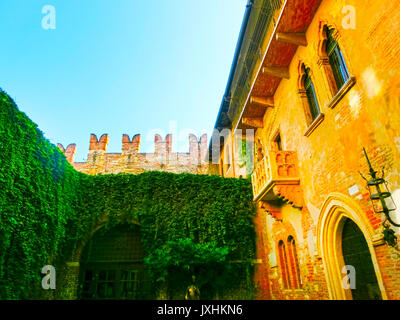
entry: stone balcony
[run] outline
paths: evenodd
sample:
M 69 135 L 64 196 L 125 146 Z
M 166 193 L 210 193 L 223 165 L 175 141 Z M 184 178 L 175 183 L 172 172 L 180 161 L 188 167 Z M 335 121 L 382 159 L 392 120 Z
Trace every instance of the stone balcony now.
M 252 181 L 253 193 L 254 201 L 264 201 L 285 200 L 292 204 L 296 204 L 298 199 L 297 195 L 299 190 L 300 179 L 298 173 L 297 151 L 268 151 L 261 161 L 255 164 L 254 172 L 251 177 Z

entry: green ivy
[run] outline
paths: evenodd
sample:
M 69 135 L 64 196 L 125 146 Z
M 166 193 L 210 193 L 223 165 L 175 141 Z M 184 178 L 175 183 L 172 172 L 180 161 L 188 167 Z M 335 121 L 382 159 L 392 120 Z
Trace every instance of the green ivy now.
M 146 255 L 145 261 L 154 283 L 166 281 L 172 283 L 177 273 L 190 275 L 195 274 L 204 285 L 213 285 L 213 292 L 221 294 L 235 283 L 243 282 L 243 278 L 249 278 L 255 251 L 253 219 L 254 211 L 250 181 L 242 179 L 225 179 L 217 176 L 148 172 L 138 175 L 123 174 L 88 176 L 73 169 L 59 149 L 48 141 L 37 127 L 24 113 L 20 112 L 10 97 L 0 90 L 0 299 L 24 299 L 41 298 L 43 294 L 41 287 L 42 267 L 48 264 L 59 265 L 70 259 L 82 239 L 89 234 L 102 221 L 107 221 L 105 230 L 122 223 L 138 222 Z M 245 280 L 250 287 L 249 279 Z
M 42 267 L 51 263 L 63 244 L 67 242 L 68 238 L 66 231 L 70 218 L 75 216 L 79 209 L 79 204 L 76 195 L 80 187 L 82 174 L 75 171 L 68 163 L 64 155 L 53 145 L 48 142 L 34 123 L 27 118 L 25 114 L 19 111 L 10 97 L 1 90 L 0 95 L 0 249 L 0 299 L 22 299 L 32 297 L 34 289 L 40 286 Z

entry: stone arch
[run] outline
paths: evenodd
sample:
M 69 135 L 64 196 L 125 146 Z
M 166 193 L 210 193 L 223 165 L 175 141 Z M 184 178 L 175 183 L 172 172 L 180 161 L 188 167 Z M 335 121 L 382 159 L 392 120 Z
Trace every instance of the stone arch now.
M 273 225 L 272 234 L 273 232 L 273 237 L 276 243 L 280 241 L 282 241 L 286 242 L 289 236 L 293 236 L 296 241 L 298 239 L 297 234 L 295 229 L 289 221 L 275 221 Z
M 98 221 L 95 226 L 90 229 L 90 231 L 79 240 L 68 262 L 66 262 L 66 268 L 64 272 L 66 274 L 68 274 L 66 281 L 65 288 L 62 293 L 63 297 L 69 299 L 76 299 L 78 296 L 79 286 L 80 264 L 82 253 L 88 243 L 95 233 L 106 226 L 109 221 L 108 217 L 104 215 Z M 135 220 L 131 220 L 129 221 L 120 221 L 121 223 L 128 224 L 132 224 L 136 225 L 140 227 L 140 224 Z
M 109 218 L 106 216 L 102 216 L 96 224 L 78 243 L 75 250 L 74 251 L 72 256 L 71 261 L 80 261 L 82 253 L 83 250 L 89 241 L 93 236 L 96 232 L 105 227 L 109 221 Z M 130 220 L 128 221 L 121 221 L 121 223 L 130 224 L 140 226 L 139 222 L 135 220 Z
M 330 21 L 326 19 L 321 19 L 319 25 L 318 36 L 319 34 L 318 49 L 318 56 L 321 58 L 326 57 L 326 45 L 327 37 L 325 32 L 324 31 L 324 27 L 326 26 L 330 29 L 334 29 L 335 31 L 333 35 L 334 39 L 340 43 L 341 43 L 341 35 L 338 30 L 339 30 L 337 25 L 331 21 Z
M 304 73 L 303 66 L 306 68 L 310 69 L 310 76 L 314 82 L 315 79 L 314 72 L 312 67 L 311 64 L 306 61 L 302 60 L 304 59 L 299 59 L 297 67 L 297 73 L 298 77 L 297 78 L 297 87 L 298 91 L 300 91 L 304 89 L 304 83 L 303 79 Z
M 144 257 L 144 249 L 142 240 L 140 234 L 139 224 L 135 223 L 128 223 L 124 221 L 105 229 L 105 224 L 100 225 L 93 229 L 90 236 L 83 247 L 80 251 L 79 270 L 77 292 L 77 297 L 81 299 L 135 299 L 143 297 L 148 293 L 144 265 L 143 261 Z
M 298 252 L 296 251 L 294 256 L 291 247 L 290 249 L 289 239 L 293 239 L 297 246 L 299 244 L 297 235 L 296 231 L 291 222 L 287 221 L 275 221 L 273 225 L 272 231 L 275 248 L 275 252 L 277 256 L 277 263 L 280 276 L 282 283 L 284 289 L 297 289 L 301 287 L 301 272 L 299 265 Z M 295 263 L 295 270 L 292 269 Z M 294 284 L 298 281 L 298 285 Z
M 341 251 L 341 235 L 346 218 L 351 220 L 356 224 L 363 234 L 368 246 L 372 262 L 381 294 L 383 299 L 387 298 L 374 248 L 378 243 L 374 237 L 375 233 L 366 216 L 355 201 L 351 198 L 339 193 L 331 193 L 323 204 L 319 218 L 317 228 L 317 244 L 318 252 L 322 259 L 324 267 L 328 288 L 330 299 L 345 300 L 352 299 L 351 291 L 343 289 L 342 280 L 344 276 L 341 271 L 345 264 Z

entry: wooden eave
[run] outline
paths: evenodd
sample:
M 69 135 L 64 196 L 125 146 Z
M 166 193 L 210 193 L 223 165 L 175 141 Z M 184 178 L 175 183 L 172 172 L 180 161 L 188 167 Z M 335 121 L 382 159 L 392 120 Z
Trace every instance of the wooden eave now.
M 267 108 L 251 102 L 251 96 L 264 97 L 273 97 L 283 77 L 273 76 L 267 73 L 263 73 L 263 68 L 266 67 L 278 70 L 284 68 L 288 69 L 291 62 L 296 52 L 299 45 L 305 45 L 300 43 L 295 44 L 280 40 L 277 40 L 277 34 L 280 33 L 292 35 L 295 34 L 304 35 L 306 32 L 322 0 L 287 0 L 286 4 L 283 9 L 280 17 L 273 33 L 259 69 L 243 108 L 241 109 L 241 113 L 237 123 L 236 129 L 240 129 L 257 128 L 249 126 L 249 122 L 243 123 L 242 119 L 260 119 L 252 122 L 258 124 L 263 118 Z

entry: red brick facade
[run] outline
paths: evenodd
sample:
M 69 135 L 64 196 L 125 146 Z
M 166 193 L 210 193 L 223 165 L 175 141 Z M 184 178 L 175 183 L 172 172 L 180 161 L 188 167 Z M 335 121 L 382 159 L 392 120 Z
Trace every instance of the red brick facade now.
M 369 171 L 362 149 L 365 149 L 380 178 L 383 167 L 391 194 L 400 192 L 400 66 L 398 57 L 400 42 L 392 37 L 400 20 L 400 3 L 395 1 L 388 3 L 373 1 L 366 2 L 325 0 L 275 1 L 270 24 L 265 29 L 264 39 L 257 38 L 261 30 L 246 29 L 244 43 L 256 40 L 257 53 L 261 53 L 252 70 L 245 73 L 242 64 L 250 65 L 253 52 L 244 45 L 237 50 L 242 58 L 232 72 L 231 77 L 250 84 L 247 89 L 237 88 L 235 81 L 218 115 L 216 128 L 232 130 L 232 138 L 224 140 L 223 150 L 232 150 L 233 164 L 240 155 L 233 140 L 238 130 L 254 130 L 254 170 L 250 172 L 258 213 L 256 220 L 258 264 L 255 279 L 260 291 L 259 298 L 279 299 L 356 299 L 363 295 L 368 299 L 400 299 L 400 228 L 394 228 L 398 241 L 392 248 L 383 238 L 384 214 L 374 212 L 366 182 L 359 174 L 367 175 Z M 357 288 L 350 290 L 344 285 L 347 263 L 356 254 L 363 262 L 354 269 L 358 272 Z M 346 223 L 354 223 L 362 238 L 353 239 L 354 247 L 349 247 L 343 234 Z M 257 23 L 257 9 L 267 4 L 256 0 L 249 21 L 250 27 Z M 400 223 L 400 210 L 392 213 Z M 357 246 L 362 244 L 367 250 L 358 252 Z M 362 266 L 367 264 L 370 271 L 366 272 Z M 232 176 L 239 176 L 232 170 Z

